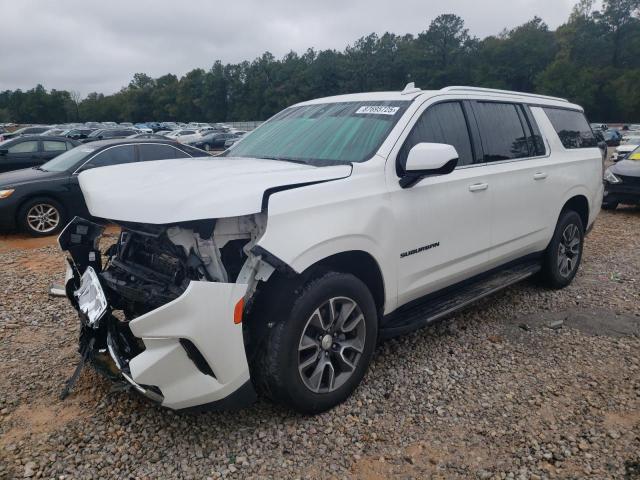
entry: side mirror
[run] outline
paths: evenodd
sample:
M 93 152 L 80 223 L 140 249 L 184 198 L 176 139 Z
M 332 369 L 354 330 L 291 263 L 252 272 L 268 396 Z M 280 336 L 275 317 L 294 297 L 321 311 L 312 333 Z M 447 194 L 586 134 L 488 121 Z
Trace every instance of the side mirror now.
M 0 149 L 0 155 L 4 156 L 8 154 L 8 149 L 4 148 L 2 149 Z
M 409 188 L 414 185 L 423 178 L 428 176 L 443 175 L 451 173 L 458 164 L 459 156 L 456 150 L 452 145 L 435 143 L 418 143 L 409 152 L 406 163 L 405 169 L 405 173 L 401 178 L 399 183 L 402 188 Z

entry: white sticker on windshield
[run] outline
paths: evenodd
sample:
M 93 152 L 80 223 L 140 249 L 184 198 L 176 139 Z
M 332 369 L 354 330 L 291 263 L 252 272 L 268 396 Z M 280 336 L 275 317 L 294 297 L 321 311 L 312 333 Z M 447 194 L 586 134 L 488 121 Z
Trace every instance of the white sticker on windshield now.
M 359 108 L 356 112 L 356 114 L 371 114 L 390 115 L 394 115 L 398 111 L 400 107 L 382 106 L 378 106 L 373 105 L 369 106 L 363 106 Z

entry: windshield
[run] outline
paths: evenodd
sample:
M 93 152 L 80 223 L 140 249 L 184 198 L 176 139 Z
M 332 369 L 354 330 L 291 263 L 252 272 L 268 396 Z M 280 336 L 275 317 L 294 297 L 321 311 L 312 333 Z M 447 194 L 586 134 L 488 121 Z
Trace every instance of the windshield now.
M 100 135 L 105 131 L 101 129 L 100 130 L 96 130 L 92 132 L 88 135 L 89 138 L 94 137 L 96 137 Z
M 68 151 L 43 164 L 40 168 L 46 171 L 58 172 L 75 170 L 79 166 L 78 164 L 82 161 L 91 153 L 97 149 L 89 146 L 79 146 Z
M 319 166 L 366 161 L 375 153 L 393 127 L 409 105 L 410 101 L 368 101 L 319 104 L 291 107 L 281 112 L 246 136 L 223 155 L 298 161 Z

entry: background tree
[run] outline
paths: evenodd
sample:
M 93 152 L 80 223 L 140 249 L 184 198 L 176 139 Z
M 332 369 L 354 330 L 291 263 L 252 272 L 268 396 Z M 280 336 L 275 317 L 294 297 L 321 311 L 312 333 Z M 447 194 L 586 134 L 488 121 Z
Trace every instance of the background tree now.
M 288 105 L 312 98 L 360 91 L 399 90 L 412 80 L 421 88 L 438 89 L 448 85 L 472 85 L 549 94 L 565 97 L 584 106 L 590 119 L 606 122 L 619 121 L 640 123 L 640 89 L 636 87 L 640 64 L 640 0 L 604 0 L 599 10 L 595 0 L 579 0 L 565 24 L 553 31 L 538 17 L 499 34 L 480 39 L 471 36 L 462 18 L 453 14 L 437 16 L 424 31 L 413 34 L 398 35 L 390 32 L 363 36 L 341 51 L 309 49 L 301 54 L 291 51 L 280 59 L 268 52 L 252 60 L 228 65 L 216 60 L 208 70 L 197 68 L 180 77 L 169 73 L 155 79 L 144 73 L 136 73 L 126 87 L 109 96 L 94 92 L 81 99 L 78 92 L 58 90 L 47 91 L 41 84 L 32 89 L 0 92 L 0 120 L 13 122 L 46 123 L 77 121 L 222 121 L 266 119 Z

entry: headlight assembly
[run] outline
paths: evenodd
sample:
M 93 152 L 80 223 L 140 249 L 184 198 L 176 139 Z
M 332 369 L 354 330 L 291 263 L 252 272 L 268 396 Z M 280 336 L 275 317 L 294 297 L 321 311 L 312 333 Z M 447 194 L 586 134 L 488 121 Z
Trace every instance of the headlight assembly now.
M 610 169 L 605 170 L 604 178 L 606 182 L 613 184 L 617 184 L 621 183 L 621 181 L 616 175 L 612 173 Z

